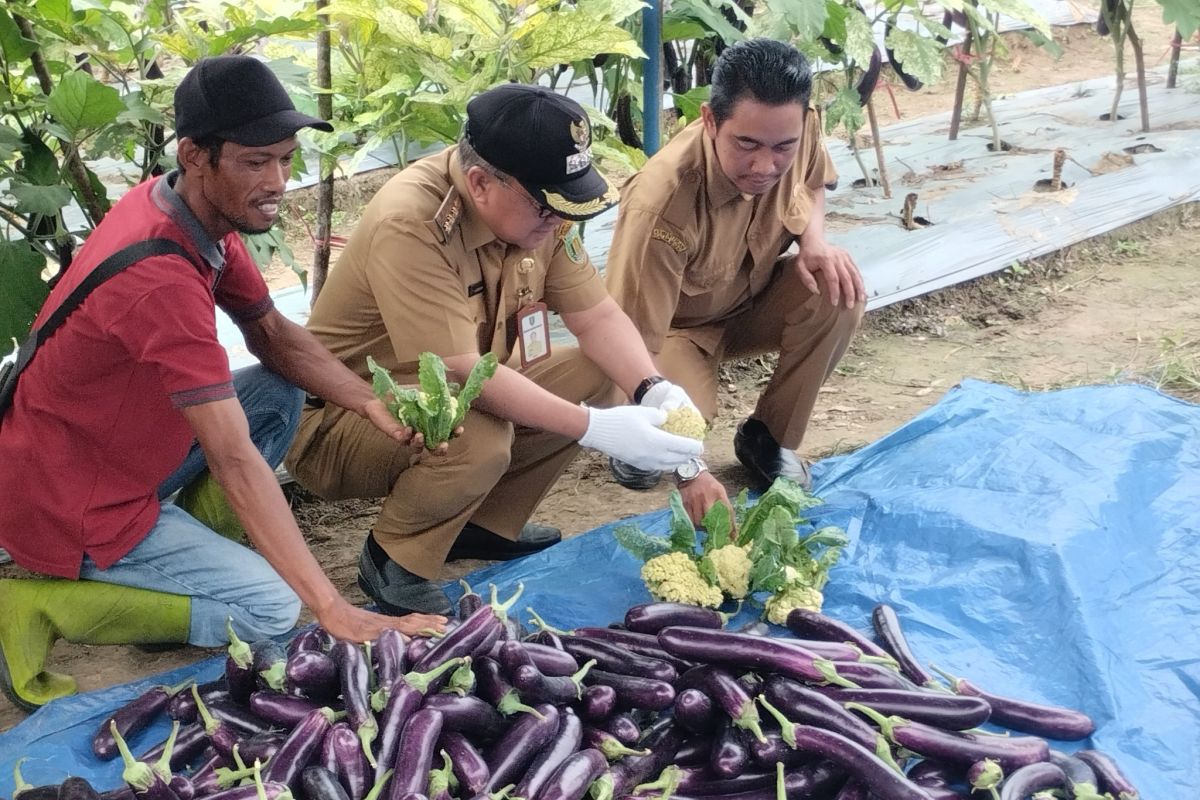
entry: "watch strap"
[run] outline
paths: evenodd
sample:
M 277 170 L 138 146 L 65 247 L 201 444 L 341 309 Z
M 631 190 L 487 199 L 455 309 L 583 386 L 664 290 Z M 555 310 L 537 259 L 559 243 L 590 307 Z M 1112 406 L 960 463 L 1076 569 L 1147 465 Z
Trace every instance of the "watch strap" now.
M 654 386 L 667 380 L 662 375 L 651 375 L 642 380 L 634 391 L 632 398 L 635 404 L 640 404 L 648 391 Z

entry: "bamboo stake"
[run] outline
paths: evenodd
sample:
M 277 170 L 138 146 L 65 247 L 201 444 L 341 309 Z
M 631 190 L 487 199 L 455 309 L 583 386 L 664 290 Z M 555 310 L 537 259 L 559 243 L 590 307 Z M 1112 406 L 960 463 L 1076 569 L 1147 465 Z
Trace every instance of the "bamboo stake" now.
M 892 195 L 883 151 L 880 130 L 875 109 L 874 100 L 875 92 L 871 93 L 867 104 L 868 118 L 871 131 L 872 139 L 878 165 L 879 180 L 882 190 L 884 199 L 890 199 Z

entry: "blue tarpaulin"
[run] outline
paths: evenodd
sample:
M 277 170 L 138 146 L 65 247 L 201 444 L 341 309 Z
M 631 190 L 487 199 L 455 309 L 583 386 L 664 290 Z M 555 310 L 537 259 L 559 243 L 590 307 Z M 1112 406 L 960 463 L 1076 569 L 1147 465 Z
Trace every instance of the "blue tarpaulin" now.
M 827 504 L 808 513 L 816 524 L 841 524 L 852 538 L 827 587 L 825 612 L 867 630 L 873 605 L 885 601 L 897 609 L 916 655 L 994 692 L 1079 708 L 1094 717 L 1098 729 L 1088 744 L 1110 752 L 1149 800 L 1189 797 L 1200 784 L 1200 446 L 1200 408 L 1141 387 L 1088 387 L 1034 395 L 979 382 L 966 382 L 921 416 L 863 450 L 816 465 L 816 490 Z M 524 581 L 523 601 L 559 627 L 606 624 L 620 618 L 627 606 L 647 599 L 635 560 L 613 543 L 609 524 L 523 560 L 488 567 L 468 577 L 476 587 L 495 582 L 502 596 Z M 90 737 L 103 716 L 153 683 L 177 683 L 194 671 L 204 680 L 219 672 L 218 659 L 153 679 L 55 702 L 0 737 L 0 797 L 11 794 L 11 763 L 26 755 L 25 776 L 34 784 L 81 773 L 105 789 L 117 784 L 119 770 L 90 756 Z M 666 531 L 666 511 L 637 518 L 648 531 Z M 142 750 L 166 734 L 161 726 L 137 738 Z

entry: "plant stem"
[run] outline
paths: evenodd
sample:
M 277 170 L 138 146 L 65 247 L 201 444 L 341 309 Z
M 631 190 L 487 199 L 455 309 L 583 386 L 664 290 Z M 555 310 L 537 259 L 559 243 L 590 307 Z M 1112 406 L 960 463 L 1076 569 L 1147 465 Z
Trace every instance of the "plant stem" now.
M 964 60 L 959 65 L 959 72 L 956 84 L 954 101 L 948 139 L 953 142 L 957 139 L 960 125 L 966 85 L 969 69 L 967 61 L 969 56 L 973 38 L 972 32 L 969 28 L 963 40 L 960 52 Z
M 1144 58 L 1141 40 L 1134 27 L 1131 13 L 1127 20 L 1127 34 L 1134 56 L 1140 109 L 1141 127 L 1142 132 L 1149 132 L 1150 128 Z
M 878 165 L 879 181 L 882 188 L 882 195 L 884 199 L 890 199 L 892 195 L 885 162 L 880 132 L 874 102 L 874 93 L 867 102 L 868 119 L 871 131 L 873 144 Z
M 1182 33 L 1177 29 L 1172 39 L 1171 46 L 1171 51 L 1166 88 L 1171 89 L 1176 88 L 1180 55 L 1182 47 Z
M 858 146 L 856 133 L 849 130 L 849 136 L 852 152 L 864 178 L 866 187 L 875 186 L 877 182 L 870 174 L 862 158 L 860 150 Z
M 327 277 L 331 250 L 332 216 L 334 201 L 334 159 L 322 156 L 316 210 L 316 238 L 311 279 L 312 301 L 314 305 Z M 328 14 L 321 13 L 328 5 L 328 0 L 317 0 L 318 19 L 322 26 L 317 36 L 317 61 L 316 66 L 318 90 L 317 103 L 319 116 L 327 121 L 332 119 L 331 39 Z
M 1118 108 L 1122 93 L 1125 76 L 1124 55 L 1125 33 L 1125 24 L 1128 14 L 1126 3 L 1122 0 L 1118 0 L 1110 24 L 1111 35 L 1115 51 L 1115 63 L 1116 85 L 1112 102 L 1109 121 L 1114 124 L 1118 121 Z

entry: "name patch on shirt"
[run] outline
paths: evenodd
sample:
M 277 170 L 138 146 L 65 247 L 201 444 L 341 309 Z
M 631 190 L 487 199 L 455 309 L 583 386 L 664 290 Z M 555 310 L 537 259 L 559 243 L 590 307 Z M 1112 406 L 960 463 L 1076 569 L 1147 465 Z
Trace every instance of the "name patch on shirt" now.
M 468 297 L 472 297 L 483 293 L 485 289 L 485 285 L 483 281 L 479 281 L 479 282 L 469 285 L 468 290 Z
M 651 235 L 651 239 L 663 242 L 673 249 L 676 253 L 681 253 L 685 252 L 687 248 L 682 239 L 670 231 L 662 228 L 653 228 Z

